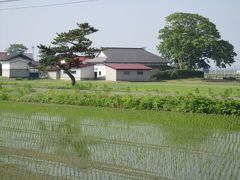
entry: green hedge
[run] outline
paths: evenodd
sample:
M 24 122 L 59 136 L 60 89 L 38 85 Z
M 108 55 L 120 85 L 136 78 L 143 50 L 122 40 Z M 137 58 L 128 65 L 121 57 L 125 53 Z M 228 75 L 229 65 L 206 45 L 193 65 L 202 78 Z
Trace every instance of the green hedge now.
M 215 114 L 222 114 L 227 115 L 240 116 L 240 101 L 231 99 L 222 99 L 212 98 L 194 95 L 180 96 L 151 96 L 119 95 L 114 95 L 95 93 L 84 93 L 55 91 L 50 91 L 42 93 L 35 93 L 22 95 L 22 94 L 18 96 L 9 94 L 5 92 L 0 92 L 0 100 L 5 100 L 26 102 L 47 103 L 78 105 L 88 106 L 103 107 L 122 108 L 131 109 L 154 110 L 184 112 L 198 113 Z
M 202 78 L 204 77 L 204 73 L 201 71 L 197 71 L 183 70 L 171 69 L 173 70 L 158 71 L 153 73 L 152 75 L 152 79 L 155 80 L 167 80 L 176 79 L 193 78 L 198 77 Z

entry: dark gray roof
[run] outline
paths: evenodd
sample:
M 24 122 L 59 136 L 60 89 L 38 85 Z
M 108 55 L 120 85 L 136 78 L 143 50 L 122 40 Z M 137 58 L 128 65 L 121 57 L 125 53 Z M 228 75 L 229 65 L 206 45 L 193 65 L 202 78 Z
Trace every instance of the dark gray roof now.
M 147 51 L 143 48 L 125 48 L 111 47 L 107 47 L 102 49 L 104 50 L 102 51 L 106 56 L 106 58 L 102 57 L 97 57 L 91 60 L 88 60 L 89 64 L 90 62 L 95 63 L 103 63 L 101 62 L 108 63 L 133 63 L 152 64 L 158 64 L 167 63 L 169 62 L 165 60 L 161 57 L 151 53 Z
M 13 53 L 7 56 L 6 58 L 2 59 L 2 61 L 9 61 L 18 57 L 23 57 L 21 58 L 27 59 L 31 61 L 33 61 L 33 59 L 29 57 L 30 56 L 23 54 L 25 53 L 19 52 L 15 52 L 17 53 Z
M 23 54 L 29 57 L 29 58 L 34 59 L 33 54 L 34 53 L 25 53 Z

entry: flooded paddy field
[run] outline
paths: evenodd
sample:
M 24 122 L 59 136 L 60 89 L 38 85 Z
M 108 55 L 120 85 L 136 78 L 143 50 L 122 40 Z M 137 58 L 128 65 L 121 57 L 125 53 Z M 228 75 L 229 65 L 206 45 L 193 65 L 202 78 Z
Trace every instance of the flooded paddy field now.
M 99 108 L 69 106 L 32 104 L 0 102 L 0 179 L 91 179 L 95 180 L 108 179 L 199 179 L 240 179 L 240 119 L 235 117 L 210 115 L 189 114 L 168 112 L 145 111 Z

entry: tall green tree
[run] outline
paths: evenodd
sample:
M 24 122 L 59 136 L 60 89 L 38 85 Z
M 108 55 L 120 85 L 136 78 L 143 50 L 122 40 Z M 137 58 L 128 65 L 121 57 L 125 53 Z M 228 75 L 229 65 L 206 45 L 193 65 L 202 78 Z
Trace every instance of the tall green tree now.
M 234 51 L 234 46 L 227 41 L 222 40 L 219 32 L 214 24 L 210 22 L 208 18 L 201 16 L 197 14 L 185 13 L 174 13 L 165 18 L 167 23 L 165 27 L 159 31 L 159 35 L 160 43 L 158 49 L 162 56 L 171 61 L 180 69 L 187 69 L 192 70 L 198 68 L 208 68 L 210 60 L 214 61 L 217 67 L 225 68 L 227 64 L 228 66 L 235 62 L 233 57 L 237 55 Z
M 22 52 L 22 53 L 27 51 L 29 49 L 27 47 L 22 44 L 10 44 L 10 45 L 6 50 L 7 53 L 10 54 L 17 52 Z
M 76 82 L 74 77 L 71 72 L 71 68 L 75 68 L 80 66 L 81 62 L 76 58 L 79 54 L 88 56 L 93 57 L 99 50 L 91 47 L 92 43 L 92 41 L 85 36 L 87 36 L 98 31 L 98 30 L 91 26 L 87 23 L 76 24 L 79 26 L 75 29 L 70 30 L 67 32 L 63 32 L 59 34 L 57 32 L 57 37 L 51 42 L 52 46 L 46 46 L 41 44 L 37 47 L 40 49 L 40 62 L 42 66 L 54 66 L 59 68 L 63 70 L 70 78 L 73 86 Z

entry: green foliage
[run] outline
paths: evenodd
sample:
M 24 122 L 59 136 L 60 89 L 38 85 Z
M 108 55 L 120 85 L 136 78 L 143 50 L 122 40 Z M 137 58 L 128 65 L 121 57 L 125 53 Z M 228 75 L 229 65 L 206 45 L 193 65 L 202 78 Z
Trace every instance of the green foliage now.
M 93 88 L 93 84 L 91 83 L 85 83 L 81 82 L 77 84 L 74 86 L 74 88 L 76 91 L 85 90 L 91 90 Z
M 22 52 L 23 53 L 27 51 L 29 49 L 27 47 L 22 44 L 10 44 L 10 45 L 6 50 L 7 53 L 11 54 L 17 52 Z
M 32 86 L 33 85 L 28 84 L 24 84 L 24 87 L 23 85 L 22 89 L 24 93 L 24 94 L 28 94 L 34 92 L 34 90 Z
M 198 88 L 197 88 L 193 91 L 197 94 L 201 93 L 200 92 Z
M 7 100 L 29 102 L 51 103 L 58 104 L 65 104 L 87 106 L 120 108 L 131 109 L 154 110 L 184 112 L 198 113 L 213 114 L 220 114 L 236 116 L 240 116 L 240 101 L 231 99 L 218 99 L 213 96 L 207 97 L 196 95 L 191 94 L 184 96 L 149 96 L 119 95 L 113 95 L 105 93 L 83 93 L 79 94 L 78 92 L 73 93 L 71 92 L 65 92 L 55 91 L 51 90 L 46 93 L 30 94 L 20 96 L 22 97 L 15 98 L 6 94 L 1 96 L 0 97 L 3 100 Z
M 106 93 L 110 93 L 112 89 L 112 88 L 105 84 L 103 86 L 103 91 Z
M 167 59 L 171 61 L 176 64 L 179 69 L 184 69 L 209 68 L 209 60 L 214 60 L 216 66 L 221 67 L 226 67 L 226 65 L 231 65 L 234 61 L 234 56 L 238 55 L 234 51 L 234 46 L 227 41 L 222 40 L 220 34 L 216 28 L 215 24 L 209 21 L 209 19 L 204 17 L 197 14 L 183 13 L 173 13 L 166 18 L 167 24 L 164 28 L 159 31 L 160 46 L 159 44 L 158 48 L 159 52 Z
M 182 70 L 174 69 L 170 69 L 172 70 L 159 71 L 161 70 L 154 72 L 154 74 L 152 74 L 152 79 L 157 80 L 164 80 L 179 79 L 190 78 L 194 78 L 198 77 L 203 78 L 203 72 L 201 71 Z

